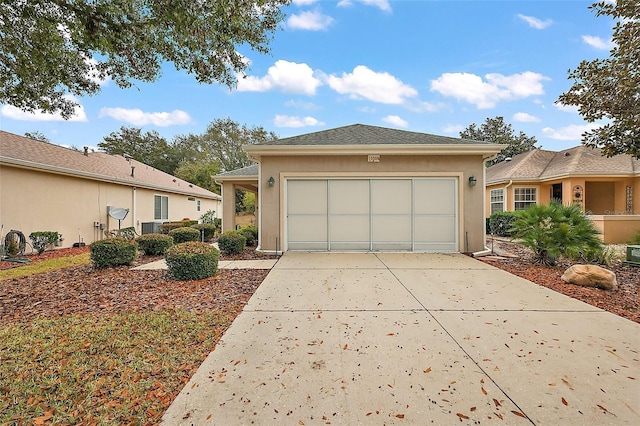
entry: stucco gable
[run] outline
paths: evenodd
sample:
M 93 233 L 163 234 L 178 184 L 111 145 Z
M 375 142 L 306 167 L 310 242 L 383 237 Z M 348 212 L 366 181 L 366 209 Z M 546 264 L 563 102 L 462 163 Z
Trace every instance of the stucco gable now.
M 111 155 L 101 152 L 83 152 L 1 131 L 0 132 L 0 164 L 5 165 L 102 181 L 169 192 L 196 196 L 208 199 L 221 199 L 219 195 L 163 172 L 133 159 L 127 159 L 118 155 Z

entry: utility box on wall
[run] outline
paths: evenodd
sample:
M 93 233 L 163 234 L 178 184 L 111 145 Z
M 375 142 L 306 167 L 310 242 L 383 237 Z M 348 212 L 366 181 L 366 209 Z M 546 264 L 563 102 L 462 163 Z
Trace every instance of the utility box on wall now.
M 627 254 L 625 263 L 631 265 L 640 266 L 640 246 L 638 245 L 631 245 L 627 246 Z

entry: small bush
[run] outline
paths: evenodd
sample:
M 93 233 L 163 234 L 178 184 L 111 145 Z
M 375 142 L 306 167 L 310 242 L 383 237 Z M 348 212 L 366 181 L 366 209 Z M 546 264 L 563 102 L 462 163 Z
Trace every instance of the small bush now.
M 198 223 L 196 220 L 185 220 L 187 221 L 172 222 L 168 222 L 164 223 L 159 226 L 159 232 L 164 234 L 168 234 L 171 230 L 183 227 L 189 227 Z
M 573 260 L 582 259 L 586 257 L 597 259 L 601 257 L 606 258 L 606 254 L 602 254 L 603 248 L 603 243 L 598 237 L 598 232 L 594 225 L 576 204 L 566 206 L 553 200 L 549 205 L 533 205 L 525 210 L 518 211 L 518 217 L 512 226 L 513 235 L 534 252 L 534 262 L 553 266 L 561 255 Z
M 174 242 L 172 237 L 168 235 L 162 234 L 155 234 L 146 234 L 141 236 L 136 239 L 140 250 L 141 250 L 147 255 L 161 255 L 165 254 L 166 250 L 173 245 Z
M 220 237 L 218 241 L 219 246 L 221 251 L 225 254 L 230 255 L 237 254 L 241 253 L 246 245 L 246 239 L 244 235 L 237 231 L 225 231 Z
M 628 243 L 628 244 L 633 245 L 640 245 L 640 231 L 638 231 L 631 239 Z
M 90 257 L 95 267 L 100 268 L 110 267 L 124 265 L 131 265 L 135 260 L 137 253 L 137 244 L 134 240 L 130 240 L 122 238 L 110 238 L 90 243 Z
M 191 227 L 197 230 L 201 233 L 200 235 L 202 236 L 202 231 L 204 231 L 204 241 L 208 241 L 212 240 L 215 234 L 215 232 L 216 228 L 214 224 L 210 224 L 204 223 L 203 224 L 199 224 L 193 225 Z M 201 239 L 200 237 L 199 240 Z
M 246 245 L 248 246 L 252 246 L 256 244 L 258 239 L 258 229 L 256 226 L 252 225 L 248 225 L 242 228 L 241 227 L 240 233 L 245 236 L 246 240 Z
M 512 234 L 511 230 L 513 222 L 517 219 L 517 212 L 508 212 L 504 211 L 502 212 L 496 212 L 492 214 L 489 218 L 489 226 L 487 230 L 491 234 L 504 237 L 510 237 Z
M 214 224 L 214 222 L 216 218 L 215 216 L 216 212 L 213 210 L 209 210 L 203 214 L 200 218 L 200 222 L 203 224 Z
M 215 275 L 217 271 L 219 252 L 215 247 L 209 244 L 200 242 L 185 242 L 173 246 L 168 249 L 165 255 L 169 276 L 178 280 L 197 280 L 207 278 Z
M 59 237 L 59 233 L 54 231 L 39 231 L 33 232 L 29 235 L 29 237 L 32 243 L 32 247 L 39 253 L 37 254 L 42 254 L 47 248 L 54 245 L 58 241 Z
M 193 241 L 199 241 L 200 237 L 200 232 L 196 229 L 189 227 L 181 227 L 179 228 L 173 229 L 169 232 L 169 236 L 173 238 L 174 243 L 177 244 Z

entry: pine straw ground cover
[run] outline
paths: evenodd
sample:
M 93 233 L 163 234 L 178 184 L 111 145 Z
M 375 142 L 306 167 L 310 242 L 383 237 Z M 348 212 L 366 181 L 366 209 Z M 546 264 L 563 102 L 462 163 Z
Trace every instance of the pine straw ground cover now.
M 97 270 L 86 264 L 59 269 L 64 262 L 61 257 L 87 254 L 85 248 L 60 250 L 30 257 L 34 261 L 28 264 L 10 264 L 10 270 L 0 272 L 0 424 L 129 424 L 144 425 L 157 424 L 174 398 L 211 350 L 267 274 L 265 270 L 225 270 L 207 280 L 181 282 L 168 280 L 165 271 L 132 271 L 126 267 Z M 484 260 L 495 266 L 634 321 L 640 322 L 640 276 L 638 268 L 617 264 L 612 268 L 618 276 L 619 290 L 610 292 L 565 284 L 559 278 L 567 264 L 553 269 L 530 264 L 527 248 L 508 242 L 497 242 L 495 246 L 518 256 L 499 260 Z M 3 274 L 39 264 L 36 274 L 15 278 Z M 260 258 L 251 248 L 233 259 Z M 161 257 L 140 257 L 136 263 L 145 263 Z M 6 268 L 9 262 L 0 262 L 0 269 Z
M 134 424 L 138 425 L 157 424 L 173 399 L 213 348 L 267 274 L 267 270 L 221 270 L 215 277 L 197 281 L 174 281 L 166 278 L 166 271 L 134 271 L 124 267 L 95 270 L 88 262 L 86 253 L 65 250 L 47 252 L 45 256 L 30 256 L 32 262 L 0 271 L 0 424 Z M 85 264 L 59 269 L 65 254 L 86 257 Z M 2 275 L 37 266 L 36 271 L 49 271 L 15 278 Z M 136 263 L 145 263 L 161 257 L 140 257 Z

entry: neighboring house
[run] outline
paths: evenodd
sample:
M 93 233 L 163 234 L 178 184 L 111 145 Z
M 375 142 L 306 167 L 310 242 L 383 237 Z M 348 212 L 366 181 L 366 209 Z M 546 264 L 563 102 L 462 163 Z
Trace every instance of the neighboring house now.
M 254 188 L 258 195 L 259 249 L 266 252 L 301 251 L 407 251 L 476 252 L 485 248 L 484 215 L 484 162 L 496 155 L 505 146 L 489 143 L 357 124 L 248 146 L 246 150 L 258 165 L 219 175 L 214 178 L 222 184 L 224 230 L 234 229 L 235 188 Z
M 535 150 L 515 156 L 511 160 L 499 163 L 486 170 L 486 216 L 498 211 L 522 210 L 533 204 L 545 204 L 555 199 L 565 204 L 578 203 L 589 216 L 603 234 L 603 238 L 606 243 L 619 243 L 628 241 L 640 228 L 640 161 L 626 155 L 603 157 L 600 150 L 580 146 L 558 152 Z
M 69 247 L 78 242 L 90 243 L 103 238 L 106 231 L 134 226 L 138 234 L 147 233 L 158 227 L 154 224 L 187 218 L 196 219 L 209 210 L 220 212 L 222 202 L 220 196 L 137 161 L 100 152 L 79 151 L 5 132 L 0 130 L 0 222 L 3 227 L 0 238 L 13 229 L 21 231 L 27 238 L 33 231 L 56 231 L 63 235 L 62 247 Z M 130 210 L 121 222 L 107 214 L 114 209 Z

